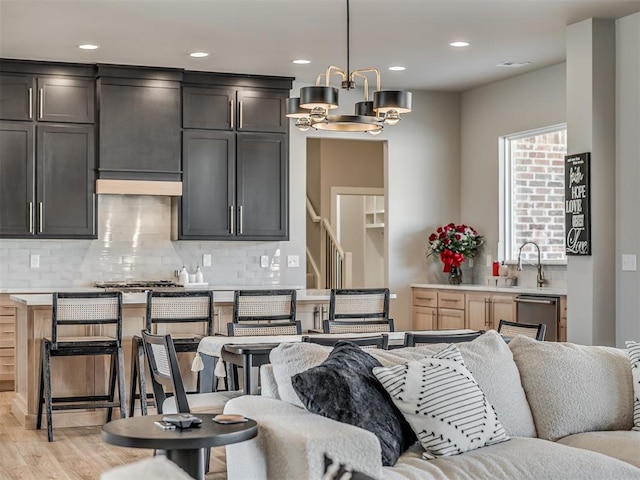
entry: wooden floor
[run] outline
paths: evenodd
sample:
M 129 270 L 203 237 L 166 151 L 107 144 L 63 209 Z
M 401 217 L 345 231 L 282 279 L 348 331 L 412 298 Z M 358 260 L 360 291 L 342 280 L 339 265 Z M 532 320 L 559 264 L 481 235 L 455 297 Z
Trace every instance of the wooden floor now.
M 153 455 L 150 450 L 118 447 L 107 444 L 101 440 L 101 427 L 80 427 L 54 428 L 55 442 L 48 443 L 46 429 L 39 430 L 24 430 L 10 412 L 14 392 L 0 392 L 0 479 L 42 480 L 49 479 L 61 480 L 98 479 L 101 473 L 115 466 L 127 464 Z M 226 480 L 225 447 L 211 449 L 210 473 L 206 475 L 206 480 Z

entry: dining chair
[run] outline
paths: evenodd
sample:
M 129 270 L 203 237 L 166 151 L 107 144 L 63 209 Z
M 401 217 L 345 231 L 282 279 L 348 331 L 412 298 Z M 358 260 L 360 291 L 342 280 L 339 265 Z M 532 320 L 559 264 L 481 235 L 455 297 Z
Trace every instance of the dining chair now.
M 519 335 L 523 335 L 535 339 L 539 341 L 543 341 L 545 336 L 546 328 L 546 324 L 535 324 L 511 322 L 504 320 L 499 320 L 498 332 L 504 337 L 510 338 Z
M 278 289 L 274 290 L 235 290 L 234 295 L 232 323 L 237 324 L 246 322 L 261 323 L 290 322 L 295 322 L 296 316 L 296 302 L 297 294 L 296 290 L 290 289 Z
M 377 320 L 355 321 L 351 320 L 337 321 L 325 320 L 323 323 L 323 333 L 328 334 L 368 333 L 374 333 L 391 332 L 395 331 L 394 323 L 394 319 L 387 319 L 385 320 Z
M 305 336 L 301 337 L 303 342 L 312 343 L 320 345 L 333 347 L 337 343 L 341 341 L 347 341 L 355 344 L 364 349 L 370 348 L 388 350 L 389 348 L 389 337 L 386 333 L 369 337 L 334 337 L 334 338 L 315 335 Z
M 158 413 L 166 414 L 177 413 L 222 413 L 227 401 L 241 395 L 241 392 L 233 391 L 187 394 L 185 389 L 178 362 L 175 346 L 171 334 L 161 335 L 152 334 L 142 329 L 141 336 L 150 371 L 154 397 Z
M 484 332 L 473 332 L 452 334 L 454 333 L 447 334 L 446 331 L 441 331 L 444 333 L 432 334 L 407 332 L 405 335 L 404 347 L 414 347 L 431 344 L 444 343 L 452 343 L 469 342 L 474 340 L 480 336 Z
M 182 328 L 183 332 L 171 332 L 175 350 L 179 353 L 188 352 L 196 352 L 200 341 L 204 335 L 213 336 L 213 312 L 214 296 L 213 291 L 191 291 L 169 292 L 147 291 L 146 303 L 145 330 L 149 333 L 157 333 L 167 325 L 173 325 L 172 330 L 178 330 Z M 142 415 L 147 415 L 148 399 L 144 369 L 144 357 L 141 337 L 136 335 L 132 340 L 132 351 L 129 408 L 129 416 L 134 416 L 135 400 L 139 398 Z M 193 331 L 198 329 L 199 333 Z
M 126 412 L 124 373 L 124 358 L 122 346 L 122 292 L 80 293 L 56 293 L 52 296 L 52 317 L 51 336 L 43 338 L 41 342 L 41 362 L 39 376 L 38 410 L 36 428 L 41 430 L 43 407 L 45 407 L 48 441 L 53 442 L 53 410 L 87 409 L 102 408 L 108 409 L 106 422 L 111 421 L 113 408 L 119 406 L 121 418 L 126 418 Z M 107 394 L 91 394 L 70 397 L 52 396 L 51 358 L 65 356 L 102 356 L 109 355 L 111 359 Z M 107 334 L 102 330 L 110 327 L 115 332 Z M 115 401 L 116 384 L 119 400 Z
M 390 292 L 388 288 L 371 288 L 367 289 L 331 289 L 330 294 L 328 321 L 335 321 L 348 320 L 357 321 L 363 321 L 386 320 L 389 318 L 389 306 Z

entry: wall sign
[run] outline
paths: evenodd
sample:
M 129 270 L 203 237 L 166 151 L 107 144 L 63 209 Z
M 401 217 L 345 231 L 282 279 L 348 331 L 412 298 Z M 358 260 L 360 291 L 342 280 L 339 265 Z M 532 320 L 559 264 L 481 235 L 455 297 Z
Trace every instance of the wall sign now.
M 565 156 L 565 221 L 566 255 L 591 255 L 590 202 L 590 152 Z

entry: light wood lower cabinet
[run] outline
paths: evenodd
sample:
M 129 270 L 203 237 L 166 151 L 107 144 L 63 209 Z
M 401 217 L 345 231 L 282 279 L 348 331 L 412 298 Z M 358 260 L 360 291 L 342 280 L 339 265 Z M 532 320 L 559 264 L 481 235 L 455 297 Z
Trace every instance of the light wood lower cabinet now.
M 0 391 L 14 390 L 15 374 L 15 309 L 12 303 L 8 300 L 8 296 L 4 294 L 0 296 Z
M 567 342 L 567 300 L 565 296 L 560 297 L 560 317 L 558 335 L 558 342 Z
M 514 300 L 515 295 L 506 295 L 480 294 L 466 293 L 466 306 L 465 310 L 466 320 L 466 327 L 475 330 L 482 330 L 497 329 L 501 320 L 516 322 L 516 304 Z

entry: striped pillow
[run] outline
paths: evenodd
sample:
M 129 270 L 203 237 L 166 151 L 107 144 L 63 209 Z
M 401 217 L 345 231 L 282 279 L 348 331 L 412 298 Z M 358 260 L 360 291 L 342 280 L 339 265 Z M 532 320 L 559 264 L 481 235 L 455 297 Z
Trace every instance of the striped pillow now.
M 627 341 L 626 344 L 627 348 L 627 352 L 630 358 L 631 363 L 634 395 L 634 426 L 632 430 L 640 431 L 640 342 Z
M 431 357 L 392 367 L 376 367 L 372 371 L 390 395 L 395 405 L 399 408 L 418 437 L 425 451 L 422 456 L 428 460 L 457 454 L 509 440 L 493 408 L 463 362 L 462 356 L 455 345 L 451 344 Z

